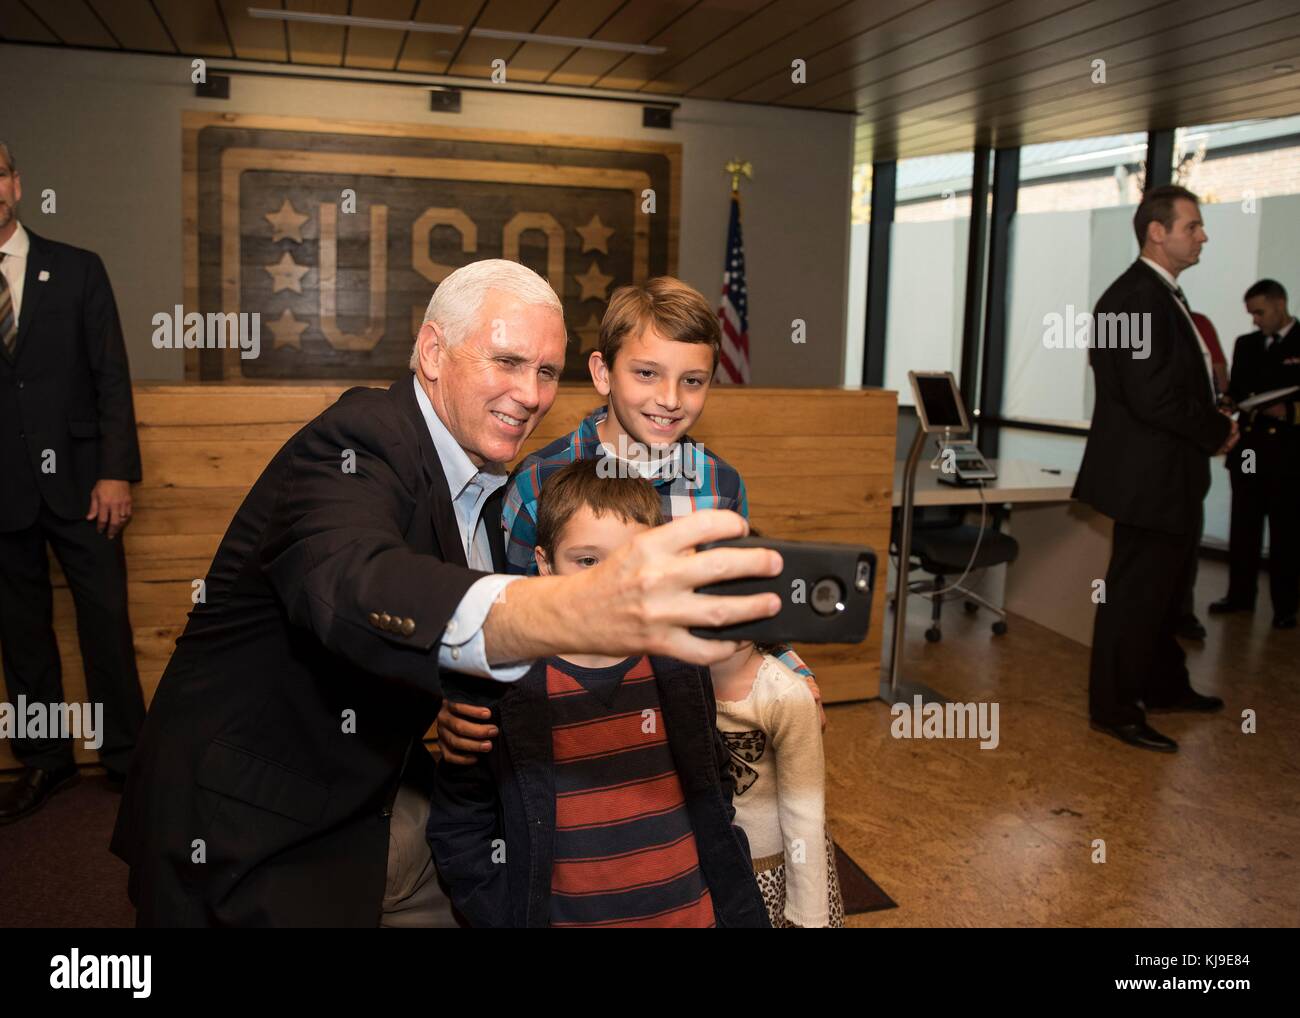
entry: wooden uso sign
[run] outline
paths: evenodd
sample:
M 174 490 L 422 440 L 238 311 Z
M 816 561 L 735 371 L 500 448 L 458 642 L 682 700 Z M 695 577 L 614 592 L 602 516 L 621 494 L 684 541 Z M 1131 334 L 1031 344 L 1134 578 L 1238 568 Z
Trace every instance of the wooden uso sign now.
M 456 268 L 487 257 L 521 261 L 547 278 L 563 302 L 570 335 L 564 378 L 587 379 L 586 361 L 611 292 L 620 285 L 676 272 L 681 146 L 628 140 L 190 111 L 183 114 L 185 314 L 242 316 L 257 328 L 256 356 L 197 328 L 185 338 L 186 377 L 194 380 L 395 379 L 406 371 L 413 340 L 435 286 Z

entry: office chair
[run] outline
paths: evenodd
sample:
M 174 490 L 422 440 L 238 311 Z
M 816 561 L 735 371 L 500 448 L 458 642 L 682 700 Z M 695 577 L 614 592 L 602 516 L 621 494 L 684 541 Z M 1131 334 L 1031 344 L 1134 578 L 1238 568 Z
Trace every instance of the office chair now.
M 1001 636 L 1007 632 L 1006 611 L 977 593 L 963 582 L 947 589 L 945 577 L 961 577 L 969 565 L 971 573 L 994 566 L 1012 563 L 1018 557 L 1019 546 L 1015 539 L 1001 532 L 1001 526 L 1006 514 L 1001 505 L 990 508 L 988 524 L 980 538 L 980 526 L 964 523 L 967 506 L 923 507 L 914 510 L 911 551 L 914 564 L 934 578 L 914 581 L 909 584 L 909 593 L 917 593 L 931 601 L 931 626 L 924 632 L 927 642 L 937 642 L 942 638 L 941 613 L 943 601 L 963 599 L 966 612 L 974 615 L 983 607 L 998 617 L 991 625 L 993 634 Z M 898 513 L 894 513 L 893 552 L 897 554 Z

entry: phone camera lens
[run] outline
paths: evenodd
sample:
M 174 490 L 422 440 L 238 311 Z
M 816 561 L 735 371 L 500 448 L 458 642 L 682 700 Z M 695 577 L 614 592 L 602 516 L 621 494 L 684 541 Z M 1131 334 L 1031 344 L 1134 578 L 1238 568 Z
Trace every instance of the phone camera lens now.
M 810 601 L 814 611 L 819 614 L 828 616 L 844 610 L 845 591 L 839 580 L 833 577 L 826 577 L 817 581 L 812 589 Z

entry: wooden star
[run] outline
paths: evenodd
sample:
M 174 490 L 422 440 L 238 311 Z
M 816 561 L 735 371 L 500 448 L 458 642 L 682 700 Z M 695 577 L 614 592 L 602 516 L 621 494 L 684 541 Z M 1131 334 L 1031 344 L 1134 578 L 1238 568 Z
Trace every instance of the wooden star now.
M 603 226 L 599 216 L 595 214 L 586 226 L 580 226 L 575 228 L 582 238 L 581 252 L 585 253 L 590 250 L 596 250 L 602 253 L 608 254 L 608 239 L 614 233 L 616 229 Z
M 590 315 L 586 324 L 574 330 L 580 340 L 580 353 L 584 358 L 591 351 L 597 349 L 600 329 L 600 321 L 594 313 Z
M 573 275 L 581 287 L 581 294 L 579 300 L 593 299 L 603 301 L 607 300 L 607 290 L 614 277 L 601 273 L 596 261 L 593 259 L 587 272 L 582 275 Z
M 299 243 L 303 242 L 301 231 L 302 226 L 310 217 L 304 214 L 298 214 L 294 209 L 290 201 L 285 197 L 279 210 L 273 213 L 265 213 L 264 216 L 273 227 L 274 233 L 272 240 L 274 242 L 287 238 Z
M 288 346 L 297 349 L 301 349 L 301 335 L 309 323 L 297 321 L 291 310 L 286 308 L 276 320 L 267 324 L 274 336 L 273 349 Z
M 263 267 L 273 279 L 273 294 L 288 289 L 296 293 L 302 293 L 301 279 L 310 270 L 310 266 L 300 266 L 296 264 L 290 253 L 285 251 L 277 264 Z

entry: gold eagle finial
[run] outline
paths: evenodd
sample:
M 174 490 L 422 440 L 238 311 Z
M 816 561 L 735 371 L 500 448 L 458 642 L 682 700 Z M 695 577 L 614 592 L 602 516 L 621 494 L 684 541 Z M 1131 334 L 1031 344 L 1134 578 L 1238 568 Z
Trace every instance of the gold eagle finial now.
M 725 164 L 724 171 L 731 175 L 731 187 L 733 192 L 738 192 L 742 175 L 747 179 L 753 179 L 753 170 L 751 161 L 742 161 L 738 158 L 734 158 Z

